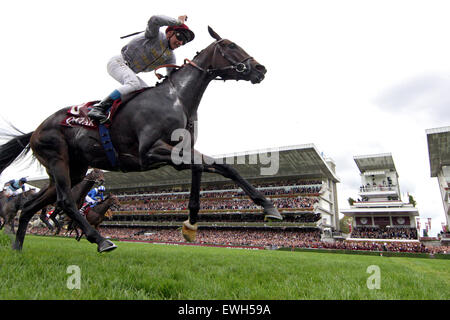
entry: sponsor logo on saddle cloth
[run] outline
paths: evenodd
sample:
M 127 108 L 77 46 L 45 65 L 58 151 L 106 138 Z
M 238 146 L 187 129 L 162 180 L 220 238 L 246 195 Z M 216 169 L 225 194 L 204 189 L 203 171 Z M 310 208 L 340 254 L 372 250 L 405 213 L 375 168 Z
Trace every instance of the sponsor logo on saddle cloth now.
M 67 112 L 67 116 L 61 123 L 61 125 L 70 127 L 77 126 L 82 126 L 86 128 L 93 129 L 98 129 L 98 125 L 89 118 L 87 114 L 93 105 L 100 101 L 93 101 L 85 103 L 79 105 L 71 106 Z M 153 87 L 146 87 L 131 93 L 122 99 L 115 100 L 109 111 L 108 118 L 111 120 L 118 109 L 122 104 L 124 104 L 142 92 L 152 88 Z M 110 122 L 103 125 L 107 128 L 111 127 L 110 126 Z
M 90 119 L 87 115 L 93 105 L 99 101 L 92 101 L 85 103 L 69 107 L 67 112 L 67 116 L 61 123 L 61 125 L 71 127 L 80 126 L 91 129 L 98 129 L 98 125 Z M 120 105 L 122 100 L 118 100 L 114 102 L 114 103 L 109 112 L 109 117 L 111 120 L 115 112 Z M 110 125 L 106 124 L 104 125 L 108 127 Z

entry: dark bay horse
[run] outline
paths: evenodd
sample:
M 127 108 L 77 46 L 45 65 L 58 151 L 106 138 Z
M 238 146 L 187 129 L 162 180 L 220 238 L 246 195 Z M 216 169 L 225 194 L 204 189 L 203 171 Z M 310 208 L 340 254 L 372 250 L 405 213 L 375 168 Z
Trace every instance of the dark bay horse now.
M 10 197 L 9 198 L 2 193 L 0 196 L 0 215 L 3 219 L 3 223 L 1 223 L 0 228 L 1 229 L 6 225 L 10 225 L 11 229 L 14 234 L 15 228 L 14 220 L 18 211 L 23 209 L 25 203 L 32 195 L 36 193 L 36 189 L 31 189 L 26 191 Z
M 194 239 L 197 228 L 198 213 L 200 206 L 200 190 L 201 176 L 203 172 L 219 174 L 234 181 L 250 198 L 256 204 L 262 207 L 265 218 L 282 220 L 281 216 L 273 204 L 243 178 L 231 166 L 217 162 L 193 149 L 195 140 L 192 123 L 197 120 L 197 112 L 202 96 L 211 81 L 218 78 L 222 80 L 245 80 L 255 84 L 260 82 L 265 78 L 266 69 L 234 42 L 221 37 L 208 26 L 208 31 L 215 41 L 196 55 L 193 60 L 170 74 L 168 78 L 155 87 L 142 92 L 119 108 L 111 122 L 110 134 L 117 156 L 119 165 L 115 167 L 111 164 L 101 143 L 99 132 L 81 127 L 65 127 L 60 124 L 65 117 L 69 108 L 61 109 L 49 117 L 33 132 L 16 136 L 0 147 L 0 173 L 25 151 L 32 149 L 34 155 L 46 169 L 50 179 L 50 184 L 24 205 L 13 249 L 21 250 L 23 245 L 28 222 L 35 213 L 55 201 L 82 230 L 90 243 L 97 243 L 97 251 L 102 252 L 113 250 L 116 246 L 97 232 L 78 211 L 76 204 L 71 192 L 71 187 L 80 182 L 84 177 L 89 166 L 106 170 L 127 172 L 152 170 L 167 165 L 179 170 L 191 169 L 192 173 L 191 189 L 189 204 L 189 218 L 183 224 L 184 237 L 190 240 Z M 173 152 L 180 154 L 176 148 L 179 142 L 172 139 L 172 134 L 177 130 L 183 130 L 191 133 L 191 149 L 186 151 L 188 161 L 179 162 L 173 158 Z
M 102 201 L 89 210 L 87 212 L 85 217 L 89 224 L 93 226 L 99 232 L 99 226 L 103 221 L 106 217 L 110 217 L 111 213 L 110 208 L 120 208 L 120 203 L 117 197 L 113 195 L 109 195 Z M 77 227 L 73 221 L 69 224 L 68 231 L 75 230 L 76 234 L 76 238 L 79 242 L 84 232 L 79 233 Z
M 103 184 L 104 182 L 104 174 L 102 170 L 95 168 L 85 176 L 83 180 L 79 183 L 74 186 L 71 191 L 72 192 L 72 196 L 76 203 L 78 210 L 80 209 L 84 202 L 86 196 L 96 183 Z M 59 215 L 63 213 L 63 209 L 57 206 L 48 219 L 52 220 L 56 228 L 55 234 L 59 234 L 61 227 L 59 223 L 56 218 L 58 214 Z M 46 208 L 44 208 L 40 214 L 40 218 L 47 226 L 51 231 L 53 228 L 46 218 Z

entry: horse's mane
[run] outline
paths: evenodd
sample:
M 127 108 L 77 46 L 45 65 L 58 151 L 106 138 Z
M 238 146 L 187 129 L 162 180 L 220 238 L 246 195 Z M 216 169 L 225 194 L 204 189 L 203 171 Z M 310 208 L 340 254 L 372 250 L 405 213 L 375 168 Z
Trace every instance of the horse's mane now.
M 165 77 L 163 79 L 161 82 L 157 82 L 155 86 L 158 86 L 162 84 L 167 82 L 169 79 L 171 77 L 177 72 L 182 69 L 187 65 L 185 63 L 178 68 L 174 70 Z M 218 41 L 215 41 L 213 42 L 205 48 L 200 51 L 196 51 L 196 55 L 191 59 L 194 60 L 201 54 L 206 50 L 212 45 L 216 43 Z

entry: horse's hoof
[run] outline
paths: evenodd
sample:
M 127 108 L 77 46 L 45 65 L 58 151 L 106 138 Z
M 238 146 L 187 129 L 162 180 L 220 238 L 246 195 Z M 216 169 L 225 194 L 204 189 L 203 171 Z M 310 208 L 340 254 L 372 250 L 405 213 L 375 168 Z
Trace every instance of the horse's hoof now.
M 114 243 L 109 240 L 104 239 L 99 245 L 98 243 L 98 249 L 97 249 L 99 253 L 112 251 L 113 250 L 117 248 L 117 247 Z
M 187 242 L 195 242 L 197 230 L 198 226 L 196 222 L 194 225 L 190 224 L 188 220 L 187 220 L 183 222 L 182 230 L 182 234 L 184 238 Z
M 264 221 L 279 220 L 279 221 L 283 220 L 283 219 L 281 215 L 275 207 L 271 207 L 269 208 L 264 208 Z

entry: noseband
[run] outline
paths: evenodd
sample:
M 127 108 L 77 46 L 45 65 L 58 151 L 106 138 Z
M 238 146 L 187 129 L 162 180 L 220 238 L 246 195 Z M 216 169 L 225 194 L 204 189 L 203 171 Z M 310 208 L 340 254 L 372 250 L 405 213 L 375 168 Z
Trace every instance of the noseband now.
M 199 66 L 195 63 L 186 58 L 184 61 L 185 64 L 189 64 L 200 70 L 209 74 L 212 76 L 216 73 L 228 70 L 235 70 L 236 72 L 244 74 L 250 71 L 246 64 L 247 61 L 254 57 L 249 56 L 245 57 L 242 61 L 237 62 L 232 58 L 226 55 L 221 46 L 219 44 L 225 39 L 221 39 L 216 42 L 215 46 L 215 50 L 218 50 L 221 56 L 230 63 L 230 65 L 222 68 L 205 69 Z

